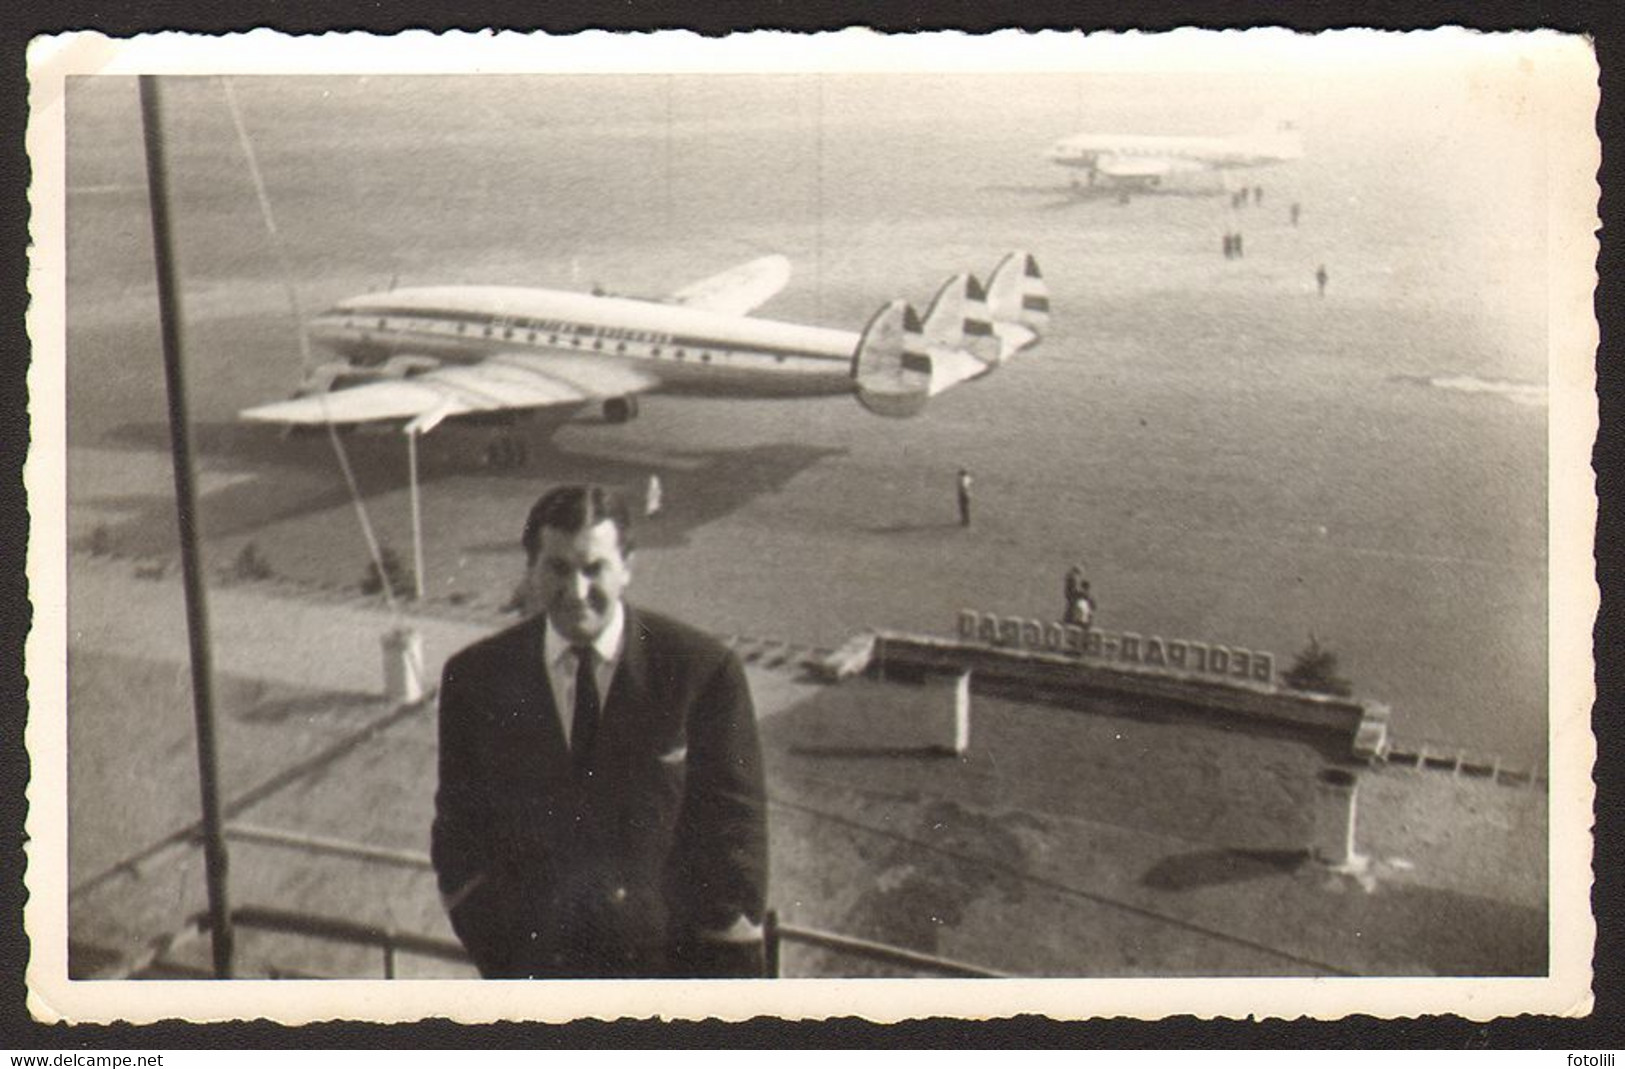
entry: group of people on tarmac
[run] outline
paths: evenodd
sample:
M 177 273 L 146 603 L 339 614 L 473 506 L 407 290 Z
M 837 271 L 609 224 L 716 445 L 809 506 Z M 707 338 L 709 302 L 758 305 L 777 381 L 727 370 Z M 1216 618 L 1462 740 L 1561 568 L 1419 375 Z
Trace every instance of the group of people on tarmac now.
M 1064 606 L 1062 619 L 1065 624 L 1089 629 L 1094 622 L 1096 603 L 1082 562 L 1073 565 L 1067 572 L 1064 579 Z M 956 495 L 961 527 L 969 527 L 971 522 L 971 488 L 973 480 L 968 468 L 959 468 L 956 478 Z
M 1232 208 L 1239 209 L 1247 206 L 1249 201 L 1255 205 L 1262 204 L 1263 188 L 1259 186 L 1241 187 L 1230 195 Z M 1222 251 L 1225 259 L 1238 259 L 1244 257 L 1243 238 L 1241 232 L 1227 230 L 1223 236 Z M 1294 225 L 1296 225 L 1296 211 L 1294 211 Z
M 1072 565 L 1066 574 L 1064 582 L 1064 604 L 1063 623 L 1088 629 L 1092 626 L 1095 615 L 1095 602 L 1082 563 Z
M 1222 237 L 1221 247 L 1223 256 L 1228 260 L 1244 258 L 1243 236 L 1239 230 L 1227 229 Z M 1262 203 L 1263 189 L 1259 185 L 1235 190 L 1231 196 L 1232 208 L 1239 209 L 1245 207 L 1250 203 L 1256 206 Z M 1324 298 L 1329 280 L 1329 274 L 1325 265 L 1317 266 L 1314 276 L 1318 294 Z M 1293 202 L 1288 209 L 1291 226 L 1298 227 L 1301 214 L 1301 203 Z

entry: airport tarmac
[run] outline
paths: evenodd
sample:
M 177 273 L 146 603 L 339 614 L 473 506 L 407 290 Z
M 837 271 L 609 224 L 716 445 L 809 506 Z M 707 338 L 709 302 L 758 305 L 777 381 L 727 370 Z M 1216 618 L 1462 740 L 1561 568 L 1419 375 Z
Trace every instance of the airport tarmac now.
M 1362 775 L 1358 842 L 1370 865 L 1354 876 L 1313 863 L 1314 777 L 1326 757 L 1304 744 L 1110 706 L 1073 709 L 976 696 L 971 748 L 957 759 L 930 752 L 940 717 L 907 688 L 866 679 L 820 685 L 789 664 L 754 658 L 747 667 L 767 750 L 774 905 L 782 924 L 886 944 L 1004 974 L 1028 976 L 1533 976 L 1546 971 L 1545 803 L 1542 791 L 1417 770 L 1371 770 Z M 205 907 L 199 844 L 184 832 L 199 820 L 185 645 L 156 636 L 144 621 L 181 600 L 177 577 L 141 576 L 134 561 L 82 559 L 73 610 L 101 621 L 70 654 L 70 784 L 96 783 L 98 790 L 71 790 L 71 966 L 80 977 L 116 975 L 138 961 L 144 976 L 192 975 L 208 969 L 208 940 L 168 941 Z M 215 590 L 210 614 L 223 635 L 251 629 L 290 659 L 221 663 L 216 685 L 223 795 L 230 823 L 407 854 L 424 854 L 435 782 L 433 704 L 393 708 L 383 699 L 382 632 L 402 622 L 371 599 L 326 599 L 264 583 Z M 449 941 L 431 874 L 404 862 L 377 863 L 240 840 L 231 844 L 232 907 L 268 907 Z M 241 976 L 378 976 L 383 964 L 376 949 L 244 929 L 238 943 Z M 786 942 L 783 976 L 934 976 L 934 972 Z M 408 622 L 425 636 L 430 668 L 490 624 L 414 612 Z M 402 953 L 393 965 L 401 977 L 471 976 L 467 965 Z M 314 674 L 299 667 L 300 657 L 326 666 Z
M 1374 121 L 1379 90 L 1363 83 L 1305 118 L 1308 158 L 1258 175 L 1269 197 L 1241 210 L 1216 197 L 1067 205 L 1048 192 L 1061 180 L 1037 150 L 1115 100 L 1142 124 L 1175 122 L 1116 80 L 1083 97 L 1068 79 L 892 84 L 858 78 L 825 85 L 830 116 L 819 126 L 803 112 L 812 83 L 768 80 L 721 124 L 714 87 L 699 78 L 667 102 L 657 85 L 630 78 L 612 96 L 623 112 L 566 80 L 503 82 L 504 112 L 455 79 L 405 92 L 390 80 L 250 81 L 238 87 L 307 310 L 388 282 L 493 281 L 660 294 L 765 250 L 790 254 L 797 274 L 761 315 L 855 329 L 893 295 L 923 302 L 955 270 L 986 272 L 1009 247 L 1032 249 L 1051 288 L 1054 323 L 1043 344 L 993 375 L 939 397 L 918 420 L 877 420 L 848 399 L 784 402 L 648 397 L 634 423 L 611 427 L 591 415 L 534 445 L 526 470 L 484 471 L 482 430 L 448 427 L 425 438 L 422 460 L 426 577 L 433 593 L 485 599 L 513 582 L 515 527 L 545 485 L 584 477 L 637 487 L 658 472 L 668 506 L 642 534 L 637 596 L 709 627 L 827 645 L 864 626 L 946 631 L 962 608 L 1047 616 L 1058 611 L 1062 574 L 1078 558 L 1088 563 L 1105 626 L 1269 649 L 1283 665 L 1316 634 L 1366 695 L 1389 702 L 1407 737 L 1476 744 L 1526 765 L 1546 760 L 1546 292 L 1525 262 L 1544 225 L 1535 175 L 1506 161 L 1498 124 L 1442 115 L 1399 129 Z M 251 541 L 277 572 L 304 581 L 355 583 L 367 553 L 337 464 L 322 437 L 293 441 L 235 420 L 238 409 L 286 395 L 298 374 L 297 336 L 217 89 L 199 81 L 170 100 L 192 417 L 205 486 L 200 515 L 212 558 L 229 560 Z M 132 82 L 79 84 L 69 98 L 68 401 L 70 539 L 100 534 L 126 556 L 173 554 L 173 509 L 162 472 L 167 441 Z M 404 557 L 411 554 L 405 443 L 391 435 L 350 440 L 358 480 L 380 536 Z M 628 174 L 613 161 L 645 152 L 640 115 L 663 121 L 672 106 L 671 159 Z M 545 98 L 541 129 L 570 131 L 572 156 L 512 136 Z M 976 525 L 954 528 L 953 477 L 960 465 L 976 474 Z M 933 157 L 966 128 L 956 169 L 898 173 L 884 161 Z M 422 126 L 456 116 L 456 151 L 410 151 Z M 1223 79 L 1203 91 L 1242 114 L 1257 100 Z M 1220 230 L 1242 226 L 1249 236 L 1245 261 L 1218 256 Z M 332 129 L 372 131 L 341 154 L 323 150 Z M 1326 297 L 1316 296 L 1312 272 L 1324 260 L 1334 268 Z

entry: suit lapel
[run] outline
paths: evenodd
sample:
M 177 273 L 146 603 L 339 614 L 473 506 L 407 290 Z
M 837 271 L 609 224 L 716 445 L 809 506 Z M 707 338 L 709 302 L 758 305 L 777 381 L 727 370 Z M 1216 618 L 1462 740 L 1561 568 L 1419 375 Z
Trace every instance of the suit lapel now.
M 621 656 L 602 706 L 603 714 L 599 744 L 601 750 L 606 746 L 620 748 L 639 736 L 647 703 L 649 666 L 649 634 L 638 613 L 630 605 L 624 605 L 625 619 Z
M 646 692 L 648 667 L 648 634 L 638 613 L 630 605 L 622 603 L 625 616 L 622 654 L 605 700 L 606 716 L 613 715 L 613 706 L 630 704 L 635 697 Z
M 545 617 L 538 615 L 516 630 L 516 638 L 521 644 L 515 658 L 519 668 L 515 682 L 518 692 L 516 696 L 516 716 L 526 722 L 522 729 L 540 741 L 548 760 L 568 759 L 568 749 L 554 699 L 544 649 Z

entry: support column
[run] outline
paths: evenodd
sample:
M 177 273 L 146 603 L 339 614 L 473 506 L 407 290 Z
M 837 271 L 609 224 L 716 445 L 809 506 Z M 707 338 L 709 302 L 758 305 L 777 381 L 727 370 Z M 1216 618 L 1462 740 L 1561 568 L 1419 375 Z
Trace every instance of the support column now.
M 971 673 L 969 669 L 959 672 L 954 682 L 953 699 L 953 739 L 951 749 L 956 756 L 962 756 L 968 751 L 970 739 L 970 687 Z
M 425 691 L 423 678 L 424 668 L 423 636 L 416 628 L 398 627 L 384 633 L 381 640 L 382 645 L 386 696 L 393 705 L 413 704 L 421 700 Z
M 1311 852 L 1317 862 L 1339 871 L 1351 871 L 1363 868 L 1366 859 L 1356 850 L 1356 830 L 1358 779 L 1354 772 L 1340 768 L 1325 768 L 1318 774 L 1315 786 L 1315 836 Z

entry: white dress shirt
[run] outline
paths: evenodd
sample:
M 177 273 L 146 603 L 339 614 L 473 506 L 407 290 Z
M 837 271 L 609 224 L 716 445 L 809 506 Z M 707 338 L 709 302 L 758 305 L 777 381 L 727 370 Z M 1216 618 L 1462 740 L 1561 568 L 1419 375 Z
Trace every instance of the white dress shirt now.
M 577 654 L 573 645 L 549 621 L 545 630 L 544 655 L 549 682 L 566 743 L 570 743 L 573 724 Z M 612 607 L 607 625 L 591 645 L 596 655 L 595 676 L 599 698 L 600 724 L 611 682 L 622 653 L 625 622 L 624 608 L 619 602 Z

